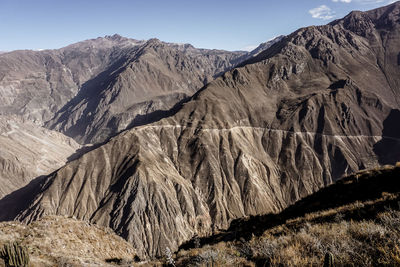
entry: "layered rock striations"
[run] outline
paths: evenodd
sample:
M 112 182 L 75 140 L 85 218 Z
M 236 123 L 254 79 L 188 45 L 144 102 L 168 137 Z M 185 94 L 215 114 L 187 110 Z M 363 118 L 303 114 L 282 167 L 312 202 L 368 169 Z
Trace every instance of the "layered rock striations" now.
M 77 151 L 80 147 L 74 140 L 59 133 L 39 126 L 25 119 L 15 116 L 0 116 L 0 144 L 1 148 L 0 155 L 0 199 L 6 195 L 26 185 L 34 178 L 42 175 L 46 175 L 61 167 L 67 162 L 69 157 Z

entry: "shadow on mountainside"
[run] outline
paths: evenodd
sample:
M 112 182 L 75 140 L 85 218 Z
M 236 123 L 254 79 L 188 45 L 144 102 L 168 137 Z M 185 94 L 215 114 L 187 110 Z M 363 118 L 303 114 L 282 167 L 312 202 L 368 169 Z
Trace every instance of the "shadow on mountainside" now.
M 397 63 L 400 67 L 400 51 L 398 54 L 397 61 Z
M 383 127 L 382 134 L 383 138 L 378 142 L 374 146 L 374 151 L 378 157 L 379 164 L 394 164 L 398 161 L 400 161 L 400 110 L 393 109 L 383 123 Z
M 225 242 L 237 240 L 249 240 L 254 236 L 260 236 L 267 230 L 273 227 L 286 224 L 288 220 L 305 216 L 307 214 L 335 208 L 357 202 L 377 199 L 383 196 L 384 192 L 393 193 L 400 193 L 400 167 L 394 167 L 368 171 L 364 171 L 344 178 L 333 184 L 297 202 L 280 213 L 254 216 L 246 219 L 239 219 L 232 221 L 229 229 L 220 233 L 207 237 L 200 238 L 200 244 L 203 245 L 207 244 L 211 245 L 221 242 Z M 394 200 L 384 201 L 377 204 L 364 205 L 357 210 L 351 211 L 347 214 L 343 214 L 349 219 L 358 220 L 362 220 L 374 217 L 379 210 L 384 210 L 387 205 L 389 205 L 397 207 L 400 195 Z M 186 249 L 195 248 L 199 238 L 195 238 L 181 245 L 179 249 Z M 335 219 L 328 217 L 317 219 L 316 223 Z
M 175 115 L 182 107 L 183 105 L 191 99 L 191 96 L 183 99 L 174 105 L 171 109 L 167 110 L 156 110 L 147 114 L 141 115 L 142 114 L 137 115 L 125 129 L 121 131 L 117 132 L 113 134 L 104 141 L 102 142 L 96 143 L 92 145 L 88 145 L 84 146 L 71 155 L 67 159 L 67 163 L 77 159 L 81 157 L 82 155 L 87 153 L 107 143 L 114 137 L 124 132 L 132 129 L 135 127 L 141 126 L 153 123 L 165 118 Z
M 115 77 L 122 72 L 127 61 L 128 58 L 122 57 L 105 70 L 83 84 L 79 90 L 77 95 L 68 102 L 55 114 L 53 118 L 46 123 L 46 127 L 52 129 L 61 121 L 67 122 L 72 110 L 76 108 L 79 103 L 86 104 L 85 111 L 83 114 L 91 114 L 91 112 L 95 111 L 98 105 L 103 97 L 102 93 L 109 85 L 115 81 Z M 73 138 L 80 135 L 85 130 L 85 126 L 91 120 L 90 116 L 83 116 L 77 120 L 77 121 L 65 134 Z
M 103 145 L 108 142 L 108 140 L 100 143 L 98 143 L 91 145 L 87 145 L 82 147 L 78 149 L 72 154 L 67 158 L 67 160 L 66 164 L 79 158 L 83 155 Z
M 29 208 L 29 206 L 33 201 L 36 195 L 41 191 L 44 184 L 47 176 L 43 175 L 34 179 L 27 185 L 3 197 L 0 201 L 0 221 L 9 221 L 14 220 L 17 215 L 21 212 Z
M 182 108 L 185 103 L 189 101 L 192 97 L 193 96 L 188 96 L 190 97 L 186 97 L 174 105 L 171 109 L 167 110 L 156 110 L 147 114 L 142 115 L 140 114 L 136 116 L 128 126 L 126 129 L 127 130 L 131 129 L 138 126 L 142 126 L 148 124 L 156 122 L 164 118 L 169 117 L 174 115 Z M 126 130 L 121 131 L 122 132 Z M 121 132 L 117 133 L 118 134 Z

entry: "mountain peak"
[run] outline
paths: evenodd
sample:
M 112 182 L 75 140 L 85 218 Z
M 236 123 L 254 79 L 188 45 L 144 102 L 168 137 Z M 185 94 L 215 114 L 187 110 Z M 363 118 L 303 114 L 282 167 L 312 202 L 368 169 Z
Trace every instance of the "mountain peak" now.
M 118 34 L 113 34 L 115 35 L 107 35 L 103 38 L 116 41 L 119 41 L 129 39 Z
M 148 39 L 147 42 L 149 44 L 155 44 L 162 43 L 162 41 L 161 41 L 157 38 L 150 38 L 152 39 Z
M 391 4 L 383 7 L 378 8 L 368 11 L 353 11 L 343 18 L 333 21 L 329 25 L 333 26 L 338 25 L 342 25 L 346 29 L 351 31 L 361 36 L 365 37 L 371 33 L 374 28 L 379 29 L 384 29 L 388 30 L 393 28 L 400 20 L 400 1 Z
M 375 22 L 380 21 L 378 20 L 384 19 L 397 18 L 396 22 L 398 22 L 399 17 L 400 13 L 400 0 L 389 5 L 377 8 L 372 10 L 366 11 L 351 11 L 348 15 L 341 19 L 339 19 L 331 23 L 331 25 L 337 24 L 337 23 L 341 21 L 345 21 L 351 19 L 363 19 L 367 18 Z

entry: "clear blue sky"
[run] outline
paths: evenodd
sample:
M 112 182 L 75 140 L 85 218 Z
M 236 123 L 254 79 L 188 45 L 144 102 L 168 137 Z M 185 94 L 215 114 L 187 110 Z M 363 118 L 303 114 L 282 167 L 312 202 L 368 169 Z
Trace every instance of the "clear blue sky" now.
M 190 43 L 197 47 L 237 50 L 251 47 L 280 34 L 288 34 L 301 27 L 312 25 L 325 24 L 331 20 L 345 16 L 352 10 L 366 10 L 385 5 L 393 1 L 385 0 L 212 0 L 75 0 L 0 0 L 0 51 L 7 51 L 19 49 L 42 49 L 59 48 L 78 41 L 117 33 L 123 36 L 138 39 L 148 39 L 153 37 L 169 42 Z

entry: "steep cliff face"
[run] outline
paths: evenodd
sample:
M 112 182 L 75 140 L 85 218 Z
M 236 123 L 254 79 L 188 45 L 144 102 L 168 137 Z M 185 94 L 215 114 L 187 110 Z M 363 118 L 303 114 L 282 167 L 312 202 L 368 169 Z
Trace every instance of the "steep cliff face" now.
M 386 162 L 377 152 L 377 146 L 385 146 L 385 139 L 394 142 L 383 149 L 393 150 L 400 140 L 397 129 L 387 125 L 398 115 L 400 69 L 392 55 L 397 53 L 400 46 L 399 2 L 387 7 L 364 13 L 352 13 L 345 18 L 324 26 L 300 29 L 235 69 L 221 76 L 194 95 L 175 115 L 122 133 L 42 180 L 38 187 L 25 189 L 36 193 L 32 200 L 20 202 L 19 212 L 0 215 L 0 219 L 13 218 L 29 222 L 48 214 L 71 215 L 110 227 L 133 244 L 142 258 L 160 255 L 166 246 L 175 249 L 183 242 L 196 234 L 203 235 L 228 227 L 233 218 L 278 211 L 346 174 Z M 364 25 L 364 31 L 358 32 L 361 28 L 350 25 Z M 19 200 L 18 193 L 8 199 Z
M 1 147 L 0 156 L 0 199 L 6 195 L 24 186 L 34 178 L 41 175 L 46 175 L 63 166 L 71 155 L 81 147 L 73 140 L 60 133 L 40 127 L 31 122 L 15 116 L 0 116 L 0 143 Z

